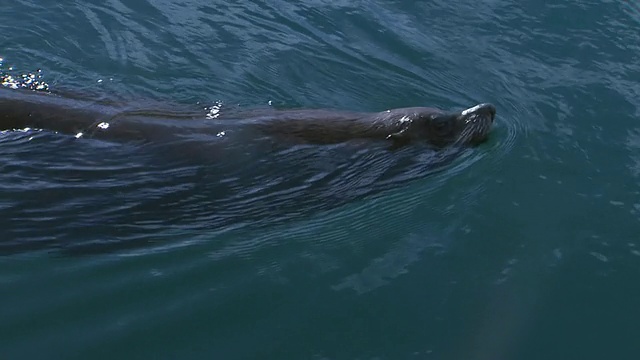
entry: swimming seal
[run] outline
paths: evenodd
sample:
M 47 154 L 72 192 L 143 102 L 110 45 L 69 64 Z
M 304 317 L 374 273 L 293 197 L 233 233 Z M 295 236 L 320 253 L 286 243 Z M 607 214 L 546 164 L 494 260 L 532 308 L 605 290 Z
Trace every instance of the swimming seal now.
M 486 140 L 497 111 L 492 104 L 483 103 L 462 111 L 448 112 L 434 108 L 422 107 L 401 108 L 372 113 L 364 113 L 329 110 L 291 110 L 275 112 L 271 115 L 253 117 L 251 122 L 265 133 L 297 139 L 308 143 L 325 144 L 344 142 L 355 139 L 388 140 L 394 149 L 414 142 L 421 141 L 438 148 L 454 144 L 467 145 L 476 145 Z
M 496 108 L 491 104 L 483 103 L 461 111 L 444 111 L 436 108 L 420 107 L 401 108 L 372 113 L 314 109 L 296 110 L 269 110 L 224 114 L 211 120 L 202 112 L 176 112 L 162 109 L 142 110 L 123 109 L 109 104 L 71 98 L 43 92 L 0 88 L 0 129 L 5 130 L 32 128 L 50 130 L 82 137 L 92 137 L 113 140 L 161 141 L 189 132 L 219 135 L 250 128 L 249 136 L 267 135 L 272 137 L 313 144 L 329 144 L 361 139 L 388 141 L 392 150 L 414 142 L 422 142 L 437 148 L 453 145 L 476 145 L 486 140 L 496 113 Z

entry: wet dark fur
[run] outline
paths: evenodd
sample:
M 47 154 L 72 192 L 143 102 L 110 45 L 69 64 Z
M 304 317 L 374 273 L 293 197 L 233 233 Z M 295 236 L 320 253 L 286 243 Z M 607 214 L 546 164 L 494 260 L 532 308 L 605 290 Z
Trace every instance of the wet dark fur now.
M 119 140 L 159 141 L 187 132 L 197 132 L 215 135 L 247 128 L 255 131 L 249 133 L 255 136 L 265 135 L 298 142 L 325 144 L 343 142 L 358 139 L 389 141 L 394 149 L 414 141 L 420 141 L 438 147 L 454 144 L 477 144 L 485 139 L 495 116 L 495 108 L 489 104 L 481 104 L 472 112 L 449 112 L 425 107 L 403 108 L 371 113 L 330 110 L 266 110 L 229 113 L 209 120 L 203 112 L 175 112 L 160 109 L 148 110 L 121 109 L 112 105 L 64 97 L 52 94 L 22 90 L 0 89 L 0 130 L 22 129 L 27 127 L 45 129 L 80 136 Z

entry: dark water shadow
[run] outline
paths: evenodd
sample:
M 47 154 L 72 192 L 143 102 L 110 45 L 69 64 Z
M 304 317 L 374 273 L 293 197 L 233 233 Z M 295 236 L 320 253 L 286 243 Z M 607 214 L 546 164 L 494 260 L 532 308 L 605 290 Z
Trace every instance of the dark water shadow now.
M 443 170 L 446 165 L 470 149 L 450 149 L 436 152 L 418 144 L 392 153 L 382 144 L 349 143 L 329 146 L 304 145 L 289 147 L 279 147 L 268 141 L 245 144 L 215 144 L 216 139 L 194 137 L 163 144 L 116 144 L 90 139 L 77 139 L 64 135 L 34 130 L 23 132 L 4 132 L 0 138 L 0 150 L 5 154 L 0 161 L 3 198 L 0 205 L 3 215 L 0 225 L 5 235 L 0 243 L 0 254 L 40 250 L 54 250 L 63 254 L 86 254 L 111 252 L 162 244 L 174 232 L 198 234 L 239 226 L 257 229 L 276 225 L 367 197 Z

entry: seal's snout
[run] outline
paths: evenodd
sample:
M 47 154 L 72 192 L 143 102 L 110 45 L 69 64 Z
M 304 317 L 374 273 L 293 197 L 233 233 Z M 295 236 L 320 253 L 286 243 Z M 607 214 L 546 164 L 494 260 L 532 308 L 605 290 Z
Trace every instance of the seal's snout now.
M 481 109 L 478 111 L 485 113 L 490 117 L 490 118 L 492 122 L 495 118 L 496 112 L 496 108 L 493 104 L 487 103 L 483 103 L 485 104 L 481 104 Z
M 481 113 L 486 115 L 490 117 L 491 121 L 493 121 L 495 117 L 496 113 L 496 107 L 492 104 L 488 103 L 485 103 L 480 105 L 480 109 L 478 111 Z
M 460 127 L 460 139 L 458 140 L 464 143 L 477 144 L 484 142 L 487 138 L 489 132 L 493 124 L 496 113 L 496 108 L 493 104 L 487 103 L 482 103 L 459 112 L 458 119 Z
M 482 103 L 462 111 L 461 114 L 466 117 L 475 116 L 487 117 L 492 121 L 494 120 L 496 113 L 496 108 L 493 104 L 487 103 Z

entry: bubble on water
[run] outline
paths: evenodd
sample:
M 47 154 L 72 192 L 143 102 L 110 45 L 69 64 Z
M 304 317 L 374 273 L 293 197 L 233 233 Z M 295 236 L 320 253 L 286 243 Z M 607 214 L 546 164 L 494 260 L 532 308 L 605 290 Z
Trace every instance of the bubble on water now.
M 25 88 L 32 90 L 46 91 L 49 89 L 49 85 L 42 80 L 42 70 L 38 69 L 33 73 L 13 74 L 14 68 L 9 66 L 6 70 L 3 67 L 4 58 L 0 58 L 0 86 L 7 87 L 12 89 Z
M 218 102 L 211 106 L 207 108 L 204 109 L 207 110 L 206 117 L 208 119 L 213 119 L 217 118 L 220 114 L 222 103 L 223 102 L 219 101 Z

